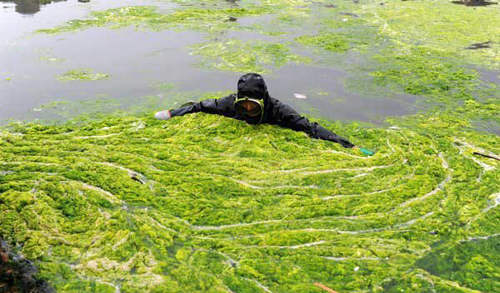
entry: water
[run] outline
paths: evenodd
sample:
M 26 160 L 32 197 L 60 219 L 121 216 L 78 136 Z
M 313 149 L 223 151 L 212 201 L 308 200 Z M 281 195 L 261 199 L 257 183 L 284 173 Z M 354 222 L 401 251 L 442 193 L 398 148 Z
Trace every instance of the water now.
M 36 0 L 0 1 L 0 121 L 2 125 L 13 119 L 29 120 L 44 117 L 39 111 L 41 106 L 57 101 L 79 101 L 100 98 L 107 98 L 140 103 L 140 97 L 159 94 L 160 90 L 151 85 L 162 83 L 173 83 L 176 91 L 184 92 L 235 91 L 238 78 L 243 73 L 205 69 L 195 65 L 200 61 L 199 57 L 190 55 L 187 47 L 207 40 L 205 34 L 191 31 L 137 31 L 130 27 L 117 30 L 105 28 L 93 28 L 78 32 L 52 36 L 32 33 L 38 29 L 55 27 L 73 19 L 84 19 L 93 11 L 133 5 L 153 5 L 165 10 L 174 9 L 177 5 L 164 1 L 148 1 L 98 0 L 87 3 L 80 3 L 75 0 L 56 2 L 42 5 Z M 273 74 L 265 75 L 271 95 L 289 104 L 299 111 L 334 119 L 376 122 L 388 115 L 402 115 L 416 111 L 413 97 L 405 95 L 389 98 L 379 95 L 368 96 L 349 89 L 345 83 L 350 75 L 345 67 L 288 65 L 275 70 Z M 61 82 L 55 77 L 69 70 L 89 68 L 95 72 L 109 74 L 109 79 L 90 82 Z M 224 37 L 249 40 L 257 37 L 251 33 L 231 32 Z M 306 94 L 308 98 L 304 100 L 295 99 L 293 93 Z M 237 21 L 246 24 L 257 20 L 245 18 Z M 237 6 L 237 1 L 228 1 L 232 5 Z

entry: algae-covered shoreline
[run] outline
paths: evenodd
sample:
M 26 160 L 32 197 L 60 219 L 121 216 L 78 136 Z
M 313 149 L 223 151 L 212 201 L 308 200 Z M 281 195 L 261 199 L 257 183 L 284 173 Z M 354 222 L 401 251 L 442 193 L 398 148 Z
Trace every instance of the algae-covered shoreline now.
M 468 7 L 440 1 L 386 1 L 383 5 L 369 1 L 350 2 L 265 0 L 260 3 L 242 0 L 240 8 L 210 6 L 218 1 L 207 1 L 203 11 L 199 1 L 180 1 L 178 10 L 164 12 L 149 8 L 127 8 L 98 12 L 93 20 L 74 21 L 55 29 L 49 28 L 41 33 L 69 33 L 97 26 L 114 28 L 132 25 L 145 30 L 188 29 L 219 36 L 191 49 L 202 58 L 202 66 L 237 72 L 251 70 L 270 73 L 289 62 L 340 62 L 348 54 L 363 56 L 363 68 L 350 68 L 354 77 L 365 74 L 361 85 L 353 81 L 353 89 L 361 92 L 386 91 L 388 96 L 401 93 L 417 96 L 427 109 L 416 114 L 386 118 L 384 127 L 358 122 L 335 122 L 309 117 L 357 144 L 378 151 L 370 158 L 332 143 L 308 138 L 302 133 L 269 125 L 252 126 L 237 120 L 200 113 L 163 122 L 151 118 L 153 107 L 170 105 L 156 98 L 138 111 L 123 111 L 98 118 L 83 115 L 55 125 L 36 122 L 12 123 L 0 130 L 0 237 L 12 244 L 21 254 L 39 267 L 38 278 L 48 281 L 58 292 L 322 292 L 314 283 L 321 283 L 339 292 L 494 292 L 500 290 L 500 235 L 500 160 L 500 140 L 497 134 L 477 130 L 476 123 L 500 123 L 499 85 L 482 80 L 475 68 L 495 68 L 499 61 L 498 28 L 485 24 L 480 31 L 473 28 L 484 19 L 499 20 L 498 6 Z M 275 40 L 241 41 L 220 33 L 224 30 L 257 31 Z M 258 17 L 273 15 L 277 18 L 253 26 L 241 25 L 228 17 Z M 188 98 L 170 85 L 162 87 L 180 101 Z M 466 46 L 491 40 L 491 48 L 471 50 Z M 314 27 L 317 31 L 301 31 L 303 26 Z

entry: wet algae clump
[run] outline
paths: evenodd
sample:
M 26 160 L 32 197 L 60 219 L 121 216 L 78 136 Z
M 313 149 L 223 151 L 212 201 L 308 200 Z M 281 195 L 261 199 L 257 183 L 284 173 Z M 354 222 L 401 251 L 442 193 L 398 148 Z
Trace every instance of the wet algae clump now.
M 418 262 L 420 266 L 433 274 L 457 281 L 464 284 L 468 287 L 475 288 L 484 292 L 496 292 L 500 287 L 500 276 L 497 269 L 500 265 L 500 244 L 499 235 L 486 239 L 472 239 L 463 243 L 459 243 L 450 249 L 437 249 Z
M 314 46 L 318 46 L 328 51 L 335 52 L 343 52 L 348 51 L 349 47 L 348 43 L 343 36 L 334 34 L 324 34 L 316 36 L 301 36 L 296 38 L 295 40 L 300 43 L 305 45 Z
M 312 283 L 319 282 L 341 291 L 364 290 L 368 288 L 375 292 L 393 292 L 391 288 L 412 287 L 411 291 L 468 292 L 497 284 L 481 285 L 441 270 L 427 269 L 434 243 L 444 243 L 439 249 L 452 254 L 456 246 L 490 240 L 498 230 L 498 162 L 473 155 L 473 151 L 498 153 L 500 146 L 497 138 L 472 132 L 440 137 L 405 128 L 382 129 L 323 122 L 330 129 L 348 136 L 354 143 L 379 148 L 375 157 L 366 157 L 332 143 L 308 138 L 304 134 L 268 125 L 252 126 L 236 120 L 205 114 L 196 114 L 163 122 L 146 117 L 110 118 L 79 126 L 71 123 L 60 126 L 47 126 L 36 124 L 15 124 L 0 134 L 0 232 L 9 242 L 20 244 L 20 252 L 39 266 L 40 277 L 48 280 L 60 292 L 145 292 L 262 292 L 317 292 Z M 470 280 L 495 277 L 496 260 L 480 261 L 483 269 L 463 271 Z M 477 263 L 464 260 L 469 268 Z M 439 118 L 425 117 L 426 122 Z
M 454 62 L 450 54 L 443 53 L 420 47 L 414 46 L 407 50 L 403 50 L 393 47 L 386 50 L 392 52 L 375 57 L 380 63 L 381 69 L 372 71 L 371 74 L 374 78 L 374 83 L 381 86 L 394 86 L 410 94 L 422 96 L 431 96 L 436 100 L 435 98 L 440 97 L 451 101 L 455 96 L 458 100 L 467 97 L 472 98 L 471 93 L 478 88 L 477 81 L 477 73 L 473 70 L 461 66 Z
M 365 12 L 373 14 L 374 20 L 380 27 L 381 32 L 401 44 L 407 44 L 422 45 L 430 49 L 453 53 L 462 59 L 474 63 L 478 63 L 493 68 L 498 68 L 500 64 L 500 38 L 498 25 L 499 19 L 500 6 L 496 5 L 488 7 L 470 7 L 454 5 L 446 1 L 391 1 L 373 10 L 368 6 L 364 7 Z M 466 49 L 473 44 L 491 42 L 491 46 L 478 50 L 470 50 Z
M 138 6 L 134 7 L 124 7 L 102 11 L 94 11 L 89 19 L 79 20 L 73 20 L 64 25 L 49 29 L 42 29 L 37 31 L 38 33 L 55 34 L 74 32 L 95 27 L 108 27 L 113 29 L 117 29 L 129 26 L 135 26 L 136 28 L 154 30 L 163 30 L 173 28 L 180 28 L 198 30 L 217 30 L 238 25 L 233 22 L 229 21 L 230 17 L 257 16 L 263 13 L 263 9 L 257 8 L 250 9 L 240 8 L 206 9 L 193 7 L 174 11 L 170 13 L 160 12 L 154 7 L 148 6 Z
M 259 41 L 253 41 L 247 42 L 235 40 L 228 40 L 226 41 L 202 43 L 192 47 L 192 54 L 204 57 L 204 60 L 198 63 L 205 67 L 238 72 L 251 72 L 268 73 L 271 69 L 278 68 L 287 64 L 294 63 L 307 63 L 311 59 L 291 53 L 287 45 L 274 43 L 267 43 Z
M 108 74 L 99 73 L 95 73 L 90 69 L 73 69 L 75 70 L 70 70 L 62 74 L 57 76 L 57 79 L 61 81 L 93 81 L 105 79 L 109 78 Z

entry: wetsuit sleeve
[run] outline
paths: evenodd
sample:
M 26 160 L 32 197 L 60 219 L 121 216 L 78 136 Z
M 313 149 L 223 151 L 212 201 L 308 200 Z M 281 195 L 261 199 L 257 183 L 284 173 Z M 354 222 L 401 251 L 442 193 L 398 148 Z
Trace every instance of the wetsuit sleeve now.
M 229 117 L 233 115 L 233 109 L 231 101 L 235 99 L 231 96 L 230 96 L 219 99 L 207 99 L 191 105 L 170 111 L 172 116 L 172 117 L 181 116 L 187 114 L 193 113 L 202 112 L 210 114 L 216 114 L 225 116 L 229 116 Z
M 317 123 L 311 123 L 307 118 L 302 116 L 291 107 L 280 102 L 276 100 L 276 102 L 274 106 L 273 117 L 271 117 L 272 122 L 281 126 L 293 129 L 293 130 L 305 132 L 310 136 L 314 138 L 335 142 L 340 144 L 344 147 L 349 148 L 355 147 L 352 143 L 338 135 L 326 129 Z

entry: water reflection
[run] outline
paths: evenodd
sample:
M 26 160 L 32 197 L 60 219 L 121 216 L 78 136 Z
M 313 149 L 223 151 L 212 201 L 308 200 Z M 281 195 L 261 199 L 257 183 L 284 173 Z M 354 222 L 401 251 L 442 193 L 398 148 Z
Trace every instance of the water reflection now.
M 31 15 L 36 13 L 40 11 L 40 9 L 41 5 L 45 5 L 58 2 L 67 1 L 65 0 L 0 0 L 0 2 L 7 3 L 14 3 L 16 4 L 15 11 L 21 14 L 26 15 Z

